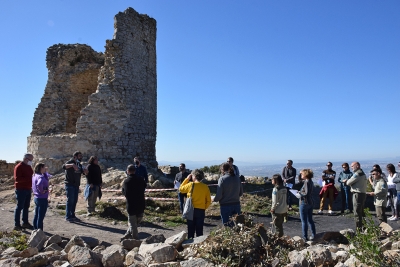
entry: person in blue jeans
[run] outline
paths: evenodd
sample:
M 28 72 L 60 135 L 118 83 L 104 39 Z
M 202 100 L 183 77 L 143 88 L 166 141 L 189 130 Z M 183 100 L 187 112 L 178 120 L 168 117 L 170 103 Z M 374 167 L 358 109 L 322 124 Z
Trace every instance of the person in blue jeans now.
M 225 163 L 221 166 L 221 170 L 222 176 L 218 179 L 217 193 L 213 201 L 215 202 L 219 202 L 220 206 L 220 210 L 222 221 L 222 223 L 226 226 L 232 227 L 234 224 L 230 218 L 235 215 L 240 215 L 241 213 L 240 198 L 243 194 L 243 188 L 239 176 L 236 176 L 233 167 L 231 167 L 229 163 Z
M 31 200 L 32 188 L 32 179 L 33 171 L 31 165 L 34 158 L 32 154 L 24 154 L 23 160 L 15 166 L 14 171 L 14 182 L 17 204 L 16 208 L 14 212 L 14 226 L 13 230 L 18 231 L 22 231 L 24 228 L 29 229 L 33 229 L 33 227 L 28 221 L 29 208 Z M 23 223 L 21 226 L 21 210 L 22 212 L 22 219 Z
M 33 221 L 33 229 L 39 229 L 43 230 L 43 221 L 48 208 L 49 182 L 50 175 L 46 172 L 46 168 L 44 163 L 37 163 L 34 169 L 34 174 L 32 178 L 32 190 L 34 195 L 35 211 Z
M 316 234 L 315 224 L 313 220 L 313 206 L 314 202 L 312 196 L 314 185 L 312 181 L 313 175 L 313 171 L 310 169 L 304 169 L 300 171 L 302 179 L 304 180 L 303 186 L 300 190 L 295 197 L 299 197 L 300 213 L 300 217 L 302 224 L 302 233 L 304 241 L 313 240 Z M 311 236 L 308 240 L 308 225 L 310 225 L 311 231 Z
M 81 163 L 83 157 L 81 152 L 77 151 L 73 153 L 73 157 L 62 166 L 65 171 L 65 181 L 64 179 L 66 193 L 67 197 L 66 210 L 66 215 L 65 220 L 68 222 L 73 222 L 80 220 L 75 216 L 75 212 L 76 206 L 78 199 L 79 189 L 81 177 L 84 174 L 88 174 L 87 169 L 84 169 Z
M 341 192 L 342 204 L 341 213 L 350 213 L 352 209 L 350 203 L 351 205 L 351 195 L 350 186 L 346 185 L 343 181 L 351 178 L 353 174 L 349 169 L 349 164 L 347 163 L 343 163 L 342 165 L 343 171 L 341 171 L 338 178 L 338 182 L 340 183 Z

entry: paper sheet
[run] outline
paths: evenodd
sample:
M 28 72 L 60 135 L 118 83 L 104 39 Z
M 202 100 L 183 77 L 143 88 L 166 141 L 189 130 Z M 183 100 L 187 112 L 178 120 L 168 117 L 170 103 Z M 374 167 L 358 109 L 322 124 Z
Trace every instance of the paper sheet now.
M 174 186 L 175 189 L 179 189 L 180 185 L 179 181 L 178 183 L 177 181 Z
M 298 192 L 298 190 L 290 189 L 289 191 L 294 195 L 296 195 Z
M 289 188 L 292 188 L 293 186 L 294 185 L 290 183 L 286 183 L 286 185 L 285 186 Z

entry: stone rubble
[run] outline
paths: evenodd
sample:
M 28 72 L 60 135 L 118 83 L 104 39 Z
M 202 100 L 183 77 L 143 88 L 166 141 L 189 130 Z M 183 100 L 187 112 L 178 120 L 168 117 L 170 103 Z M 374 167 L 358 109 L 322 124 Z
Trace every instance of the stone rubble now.
M 47 238 L 41 230 L 32 231 L 29 241 L 30 246 L 23 251 L 19 251 L 12 247 L 6 249 L 0 253 L 0 266 L 12 266 L 31 267 L 40 266 L 65 267 L 72 266 L 97 267 L 140 266 L 144 267 L 175 266 L 185 267 L 204 266 L 215 266 L 210 262 L 196 256 L 195 245 L 207 242 L 208 235 L 186 240 L 187 233 L 183 231 L 167 238 L 162 235 L 154 235 L 142 240 L 127 239 L 107 247 L 103 245 L 93 246 L 102 242 L 96 239 L 88 237 L 72 236 L 63 249 L 59 246 L 62 242 L 61 237 L 56 235 Z M 284 237 L 297 244 L 298 250 L 290 251 L 288 255 L 291 263 L 285 266 L 309 266 L 310 262 L 318 266 L 353 267 L 365 266 L 353 255 L 349 255 L 349 251 L 352 246 L 348 244 L 348 240 L 339 232 L 318 233 L 314 241 L 305 242 L 298 236 Z M 399 231 L 382 232 L 389 237 L 380 241 L 385 254 L 396 257 L 400 256 L 399 241 L 393 243 L 389 236 L 397 235 Z M 383 223 L 379 227 L 388 230 L 388 226 Z M 351 233 L 348 229 L 340 232 Z M 346 244 L 335 243 L 340 240 Z M 40 250 L 38 244 L 43 244 Z M 85 240 L 93 244 L 88 244 Z

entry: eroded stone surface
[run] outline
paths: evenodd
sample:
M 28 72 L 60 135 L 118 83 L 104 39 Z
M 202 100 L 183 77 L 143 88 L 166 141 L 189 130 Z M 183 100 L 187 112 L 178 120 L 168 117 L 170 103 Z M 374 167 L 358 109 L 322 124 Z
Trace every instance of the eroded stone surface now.
M 103 163 L 110 162 L 127 162 L 131 163 L 134 156 L 140 155 L 142 161 L 154 167 L 157 166 L 155 151 L 157 108 L 156 53 L 156 21 L 146 15 L 139 14 L 131 7 L 119 13 L 114 18 L 114 35 L 112 40 L 107 40 L 104 54 L 95 51 L 87 45 L 75 44 L 71 45 L 57 44 L 47 49 L 46 64 L 49 71 L 49 76 L 44 94 L 35 112 L 31 135 L 28 139 L 28 151 L 33 152 L 35 162 L 40 161 L 46 163 L 49 167 L 50 172 L 58 172 L 65 161 L 70 158 L 73 152 L 79 150 L 85 155 L 97 155 Z

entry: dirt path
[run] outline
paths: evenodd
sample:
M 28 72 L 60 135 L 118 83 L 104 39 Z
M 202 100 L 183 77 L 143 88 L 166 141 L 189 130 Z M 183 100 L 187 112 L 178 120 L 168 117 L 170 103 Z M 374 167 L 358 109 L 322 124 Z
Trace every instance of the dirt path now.
M 118 222 L 96 217 L 87 217 L 84 215 L 77 215 L 82 221 L 77 223 L 69 223 L 64 220 L 64 215 L 61 215 L 59 210 L 55 208 L 56 202 L 52 201 L 44 219 L 44 231 L 49 235 L 57 234 L 63 237 L 68 238 L 74 235 L 93 237 L 98 239 L 107 243 L 115 244 L 119 243 L 119 239 L 125 232 L 127 228 L 126 222 Z M 333 216 L 323 215 L 315 215 L 314 218 L 316 225 L 317 233 L 328 231 L 336 231 L 349 228 L 354 229 L 355 225 L 352 214 L 344 216 L 340 215 Z M 16 204 L 11 201 L 15 195 L 13 190 L 0 191 L 0 219 L 1 217 L 0 231 L 11 231 L 14 225 L 14 210 Z M 144 222 L 139 228 L 139 238 L 143 239 L 151 235 L 158 234 L 162 234 L 167 238 L 183 230 L 187 230 L 186 224 L 175 227 L 166 227 L 161 224 L 147 222 L 145 217 Z M 301 235 L 301 222 L 297 212 L 295 212 L 284 225 L 284 229 L 285 235 L 294 236 Z M 206 235 L 216 227 L 221 226 L 221 221 L 215 217 L 210 218 L 206 218 L 204 230 Z M 271 216 L 255 216 L 255 221 L 262 223 L 267 227 L 270 227 Z M 79 198 L 77 210 L 86 210 L 83 199 Z M 389 224 L 395 229 L 400 229 L 400 224 L 398 221 L 394 222 L 390 220 Z M 29 215 L 30 222 L 33 217 L 33 201 L 32 203 Z M 26 230 L 25 233 L 30 233 L 30 230 Z

